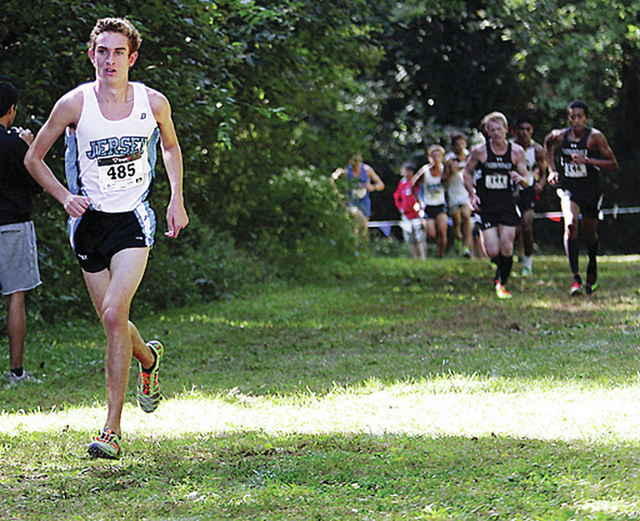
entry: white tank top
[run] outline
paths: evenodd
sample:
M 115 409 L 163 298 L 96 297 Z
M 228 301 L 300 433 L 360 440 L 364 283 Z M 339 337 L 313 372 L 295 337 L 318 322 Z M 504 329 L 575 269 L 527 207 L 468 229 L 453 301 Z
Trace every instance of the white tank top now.
M 464 169 L 467 162 L 466 160 L 460 161 L 453 151 L 448 153 L 444 160 L 453 159 L 458 162 L 458 170 L 448 180 L 446 184 L 446 193 L 449 205 L 452 206 L 459 206 L 469 203 L 469 195 L 464 185 Z M 468 152 L 465 148 L 465 156 L 468 156 Z
M 79 86 L 83 93 L 83 108 L 75 131 L 67 128 L 66 137 L 65 164 L 68 187 L 71 192 L 89 197 L 91 201 L 90 209 L 108 213 L 130 212 L 146 201 L 153 181 L 157 152 L 156 146 L 159 139 L 159 131 L 144 84 L 132 82 L 133 92 L 133 109 L 128 117 L 115 121 L 108 120 L 101 114 L 93 82 Z
M 421 202 L 423 206 L 437 206 L 445 204 L 445 189 L 442 182 L 442 176 L 433 176 L 431 173 L 431 166 L 428 166 L 423 177 L 421 197 Z M 442 163 L 440 166 L 441 173 L 444 167 Z
M 525 151 L 525 163 L 527 172 L 527 176 L 526 178 L 528 186 L 532 187 L 536 180 L 534 173 L 537 165 L 536 156 L 535 142 L 531 141 L 530 145 Z M 511 143 L 516 143 L 515 140 L 510 140 Z
M 525 162 L 528 175 L 527 176 L 527 182 L 529 186 L 533 186 L 536 180 L 534 173 L 537 165 L 536 156 L 536 150 L 534 142 L 525 150 Z

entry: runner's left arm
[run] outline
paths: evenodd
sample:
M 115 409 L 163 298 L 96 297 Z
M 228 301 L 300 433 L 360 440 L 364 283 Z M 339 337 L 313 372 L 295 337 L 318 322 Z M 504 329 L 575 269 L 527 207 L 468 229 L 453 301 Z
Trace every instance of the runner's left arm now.
M 156 91 L 150 90 L 149 97 L 155 117 L 160 129 L 162 157 L 169 180 L 171 192 L 171 197 L 167 209 L 167 225 L 168 229 L 165 235 L 172 238 L 177 238 L 180 231 L 188 225 L 189 219 L 184 205 L 183 188 L 183 165 L 180 147 L 171 115 L 171 107 L 166 97 Z
M 603 133 L 594 129 L 588 141 L 587 146 L 590 150 L 594 148 L 598 149 L 601 157 L 598 159 L 592 157 L 582 156 L 577 162 L 583 162 L 596 167 L 602 170 L 613 171 L 617 171 L 619 168 L 618 162 Z
M 540 194 L 547 180 L 547 161 L 545 149 L 539 144 L 535 142 L 535 149 L 536 169 L 538 172 L 538 181 L 535 182 L 534 185 L 536 195 Z
M 369 180 L 368 187 L 369 192 L 384 190 L 385 186 L 384 183 L 374 170 L 373 168 L 368 165 L 365 165 L 365 169 Z

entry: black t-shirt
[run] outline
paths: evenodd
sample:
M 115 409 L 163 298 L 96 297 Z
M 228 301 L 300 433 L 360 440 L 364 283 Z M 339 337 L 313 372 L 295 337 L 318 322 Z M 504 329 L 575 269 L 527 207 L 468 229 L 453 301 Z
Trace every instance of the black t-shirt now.
M 24 158 L 28 148 L 27 143 L 16 133 L 7 131 L 5 127 L 0 124 L 0 225 L 12 224 L 29 221 L 32 213 L 32 196 L 41 192 L 41 188 L 29 173 L 24 165 Z

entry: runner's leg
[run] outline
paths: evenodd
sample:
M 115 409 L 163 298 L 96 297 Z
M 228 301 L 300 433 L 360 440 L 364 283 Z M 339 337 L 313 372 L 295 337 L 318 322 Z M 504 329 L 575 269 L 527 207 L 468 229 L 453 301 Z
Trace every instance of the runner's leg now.
M 132 299 L 141 281 L 145 270 L 149 252 L 149 248 L 134 248 L 120 251 L 112 258 L 110 270 L 94 273 L 83 272 L 87 287 L 103 325 L 107 338 L 107 347 L 105 359 L 109 410 L 105 427 L 114 431 L 117 435 L 121 434 L 120 424 L 130 369 L 132 354 L 146 367 L 150 367 L 154 360 L 153 355 L 142 339 L 136 328 L 129 320 L 129 311 Z
M 579 272 L 579 252 L 578 229 L 578 225 L 580 210 L 579 206 L 568 198 L 564 197 L 561 200 L 561 207 L 565 224 L 564 235 L 564 241 L 565 249 L 570 266 L 571 271 L 575 281 L 581 284 Z

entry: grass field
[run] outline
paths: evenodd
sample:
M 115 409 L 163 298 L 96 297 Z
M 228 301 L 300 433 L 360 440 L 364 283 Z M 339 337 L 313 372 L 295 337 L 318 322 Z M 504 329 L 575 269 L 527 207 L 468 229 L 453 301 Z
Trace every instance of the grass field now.
M 275 283 L 257 287 L 242 297 L 146 317 L 136 322 L 146 338 L 162 338 L 168 350 L 161 376 L 165 399 L 155 414 L 147 415 L 135 405 L 134 369 L 123 424 L 123 458 L 116 462 L 89 459 L 85 445 L 100 430 L 106 414 L 103 359 L 105 339 L 97 322 L 30 329 L 28 361 L 45 383 L 0 390 L 0 519 L 107 519 L 486 520 L 640 520 L 640 464 L 639 257 L 601 257 L 599 291 L 591 297 L 570 298 L 566 258 L 538 255 L 532 278 L 513 277 L 511 302 L 495 299 L 489 263 L 450 258 L 419 263 L 408 259 L 366 259 L 328 269 L 328 275 L 308 284 Z M 1 367 L 9 367 L 6 340 L 0 351 Z

